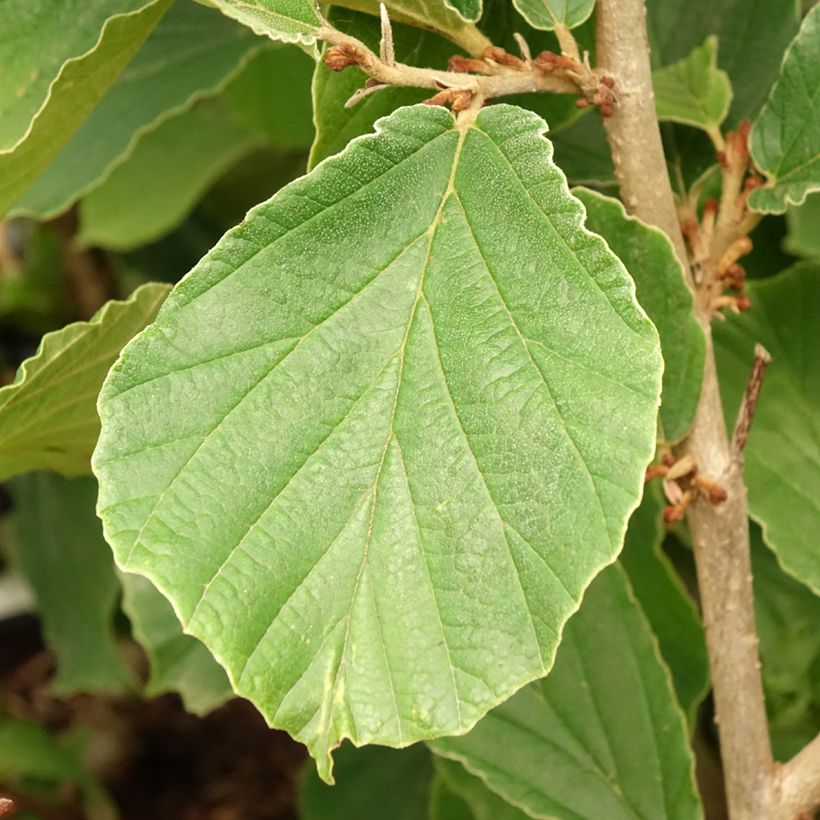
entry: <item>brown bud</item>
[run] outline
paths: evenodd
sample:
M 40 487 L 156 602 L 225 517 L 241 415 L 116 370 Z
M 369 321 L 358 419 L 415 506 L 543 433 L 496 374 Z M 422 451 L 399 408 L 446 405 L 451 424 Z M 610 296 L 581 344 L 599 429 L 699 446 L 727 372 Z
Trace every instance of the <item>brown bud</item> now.
M 328 49 L 323 59 L 324 64 L 333 71 L 338 72 L 351 65 L 358 65 L 359 61 L 359 56 L 355 48 L 348 45 L 338 45 Z
M 656 478 L 665 476 L 668 471 L 668 467 L 661 465 L 648 465 L 645 472 L 645 482 L 649 482 Z
M 724 170 L 728 168 L 728 163 L 727 156 L 725 151 L 716 151 L 716 157 L 719 164 Z
M 427 105 L 445 105 L 451 101 L 451 92 L 449 88 L 438 92 L 432 97 L 423 101 Z
M 715 505 L 720 504 L 726 501 L 728 497 L 727 491 L 720 485 L 704 476 L 698 476 L 695 480 L 695 484 L 706 494 L 711 504 Z
M 615 81 L 614 77 L 607 75 L 603 75 L 601 78 L 601 82 L 606 86 L 611 89 L 615 86 Z
M 473 92 L 465 89 L 466 90 L 459 90 L 452 94 L 451 99 L 451 105 L 452 111 L 457 113 L 466 109 L 471 105 L 473 98 Z
M 603 103 L 599 108 L 601 115 L 606 118 L 611 117 L 615 113 L 614 106 L 610 103 Z
M 509 53 L 505 49 L 495 46 L 489 46 L 485 48 L 482 56 L 487 60 L 491 60 L 500 65 L 508 66 L 520 70 L 526 69 L 526 65 L 523 60 Z
M 575 103 L 575 106 L 580 109 L 588 107 L 591 103 L 585 98 L 578 98 Z
M 750 297 L 745 293 L 740 293 L 736 298 L 736 304 L 739 311 L 746 311 L 751 309 L 752 303 Z
M 663 453 L 661 460 L 665 466 L 670 467 L 675 464 L 676 460 L 674 454 L 670 452 Z
M 480 73 L 485 74 L 489 71 L 487 64 L 481 60 L 464 57 L 460 55 L 454 55 L 449 58 L 448 66 L 451 71 L 459 73 Z
M 703 214 L 705 218 L 708 215 L 714 215 L 717 213 L 719 205 L 717 199 L 710 197 L 704 202 L 703 207 Z

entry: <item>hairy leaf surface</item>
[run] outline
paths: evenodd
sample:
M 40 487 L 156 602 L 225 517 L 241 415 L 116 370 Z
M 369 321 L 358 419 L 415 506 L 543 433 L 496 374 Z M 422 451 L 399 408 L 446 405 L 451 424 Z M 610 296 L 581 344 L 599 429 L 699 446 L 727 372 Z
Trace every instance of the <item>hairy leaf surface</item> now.
M 745 455 L 745 476 L 751 516 L 762 525 L 765 542 L 775 551 L 783 568 L 820 594 L 820 542 L 817 537 L 817 524 L 820 513 L 820 328 L 816 319 L 820 313 L 820 264 L 805 262 L 795 266 L 773 278 L 751 282 L 748 287 L 753 309 L 715 327 L 716 350 L 727 424 L 733 424 L 754 357 L 754 344 L 760 341 L 772 356 L 756 409 Z
M 692 294 L 685 282 L 683 269 L 669 240 L 663 232 L 627 214 L 620 201 L 587 189 L 577 188 L 573 192 L 584 204 L 587 211 L 587 227 L 605 238 L 611 248 L 624 264 L 635 282 L 638 300 L 658 330 L 665 364 L 660 415 L 662 437 L 675 443 L 686 435 L 694 417 L 700 395 L 705 358 L 705 340 L 702 328 L 694 316 Z
M 580 25 L 588 19 L 594 7 L 595 0 L 513 0 L 515 7 L 527 21 L 531 25 L 535 28 L 545 30 L 552 30 L 560 25 L 570 29 Z
M 425 105 L 401 109 L 361 140 L 254 210 L 179 285 L 153 326 L 122 354 L 100 396 L 103 435 L 94 460 L 106 533 L 122 568 L 149 576 L 171 600 L 186 629 L 203 641 L 227 669 L 236 691 L 254 701 L 270 722 L 305 742 L 328 778 L 331 751 L 343 738 L 401 746 L 416 740 L 464 730 L 519 687 L 550 669 L 559 633 L 590 581 L 621 549 L 627 517 L 641 496 L 643 469 L 653 450 L 661 371 L 657 334 L 636 303 L 631 279 L 603 241 L 582 228 L 583 211 L 552 162 L 542 120 L 523 110 L 498 104 L 482 111 L 473 125 L 457 127 L 446 110 Z
M 668 672 L 661 661 L 650 628 L 631 593 L 626 577 L 618 566 L 603 572 L 587 592 L 583 606 L 568 624 L 552 672 L 543 680 L 532 684 L 489 714 L 465 737 L 442 738 L 430 744 L 436 753 L 461 762 L 468 771 L 481 777 L 491 789 L 533 817 L 554 820 L 633 820 L 637 818 L 698 818 L 702 815 L 693 780 L 693 762 L 687 741 L 685 723 L 674 697 Z
M 122 73 L 113 87 L 55 158 L 46 171 L 27 190 L 11 212 L 46 218 L 60 213 L 107 178 L 114 168 L 128 158 L 143 137 L 169 118 L 191 107 L 197 100 L 217 93 L 235 76 L 249 58 L 265 44 L 243 27 L 235 24 L 213 10 L 191 2 L 175 3 L 160 22 L 142 49 Z
M 809 192 L 820 189 L 820 106 L 816 103 L 820 89 L 820 6 L 815 6 L 807 15 L 798 34 L 786 53 L 779 77 L 766 104 L 754 124 L 750 138 L 750 150 L 756 166 L 768 176 L 768 186 L 754 190 L 749 198 L 750 209 L 769 213 L 782 213 L 791 205 L 801 205 Z
M 97 484 L 91 477 L 66 479 L 52 473 L 40 472 L 18 477 L 11 485 L 16 510 L 17 560 L 35 594 L 47 645 L 56 654 L 57 668 L 53 686 L 55 693 L 123 691 L 134 684 L 123 664 L 115 643 L 113 625 L 119 594 L 119 587 L 111 552 L 103 537 L 101 526 L 95 512 Z
M 170 5 L 171 0 L 144 1 L 134 12 L 110 15 L 91 50 L 65 61 L 48 89 L 48 94 L 21 139 L 0 153 L 0 217 L 4 216 L 19 197 L 46 167 L 89 114 L 143 43 L 154 26 Z
M 703 45 L 695 49 L 683 60 L 657 70 L 652 75 L 656 111 L 659 119 L 698 127 L 708 132 L 719 132 L 719 127 L 728 113 L 732 95 L 731 85 L 727 73 L 717 67 L 718 37 L 712 36 L 707 38 Z
M 149 284 L 139 289 L 125 302 L 109 302 L 91 321 L 74 323 L 43 337 L 37 353 L 22 364 L 14 383 L 0 389 L 0 478 L 4 479 L 30 470 L 51 469 L 69 476 L 88 472 L 90 456 L 96 443 L 100 425 L 96 407 L 97 397 L 106 374 L 125 343 L 153 319 L 169 289 L 166 285 Z
M 189 635 L 184 634 L 170 604 L 147 578 L 129 573 L 120 573 L 123 592 L 123 609 L 130 619 L 134 636 L 146 652 L 151 667 L 144 694 L 151 697 L 170 692 L 178 693 L 187 711 L 199 715 L 204 715 L 221 705 L 233 695 L 227 676 L 201 642 Z

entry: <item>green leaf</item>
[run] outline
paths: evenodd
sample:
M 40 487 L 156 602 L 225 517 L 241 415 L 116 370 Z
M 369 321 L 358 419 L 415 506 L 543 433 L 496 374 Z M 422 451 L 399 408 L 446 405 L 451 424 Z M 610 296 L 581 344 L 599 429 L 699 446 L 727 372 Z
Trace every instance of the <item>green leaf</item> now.
M 560 25 L 570 30 L 580 25 L 589 18 L 594 8 L 595 0 L 513 0 L 515 7 L 532 27 L 543 30 L 553 30 Z
M 0 64 L 3 68 L 0 84 L 0 150 L 8 151 L 25 136 L 30 124 L 49 96 L 49 88 L 67 61 L 82 55 L 95 47 L 106 22 L 113 16 L 134 13 L 147 4 L 145 0 L 114 0 L 90 3 L 86 0 L 5 0 L 3 7 L 4 20 L 15 22 L 6 26 L 0 46 Z
M 782 213 L 791 205 L 802 205 L 808 193 L 820 189 L 820 107 L 816 102 L 820 88 L 820 6 L 815 6 L 807 15 L 798 34 L 786 53 L 779 77 L 766 104 L 754 124 L 750 137 L 750 149 L 754 164 L 769 177 L 767 185 L 752 192 L 749 198 L 749 208 L 766 213 Z
M 820 193 L 808 195 L 803 205 L 790 207 L 786 214 L 788 226 L 788 233 L 783 246 L 789 253 L 810 258 L 820 258 L 820 232 L 817 228 L 820 224 Z
M 134 636 L 146 652 L 150 666 L 150 676 L 144 693 L 149 696 L 155 696 L 168 692 L 175 692 L 179 694 L 187 711 L 197 715 L 204 715 L 221 705 L 233 695 L 230 684 L 224 672 L 200 641 L 184 633 L 170 604 L 150 582 L 143 577 L 123 572 L 120 577 L 123 590 L 123 608 L 131 622 Z
M 745 478 L 751 515 L 762 526 L 766 543 L 775 551 L 783 568 L 820 595 L 820 545 L 817 538 L 820 490 L 820 355 L 816 319 L 820 312 L 820 263 L 800 263 L 773 278 L 751 282 L 747 287 L 753 309 L 716 326 L 714 330 L 722 395 L 728 424 L 733 425 L 753 361 L 755 343 L 760 341 L 772 357 L 757 405 L 745 453 Z
M 448 790 L 468 807 L 467 812 L 462 811 L 461 815 L 454 814 L 440 820 L 527 820 L 531 815 L 507 802 L 497 794 L 479 777 L 471 773 L 459 762 L 436 756 L 434 762 L 437 776 Z M 432 810 L 430 820 L 437 820 Z
M 53 684 L 55 693 L 123 691 L 133 684 L 117 650 L 112 623 L 117 607 L 119 587 L 110 550 L 103 537 L 100 523 L 95 513 L 97 486 L 92 478 L 65 479 L 50 473 L 33 473 L 16 479 L 11 485 L 17 516 L 17 560 L 35 594 L 47 644 L 57 657 L 57 672 Z
M 700 394 L 705 358 L 705 340 L 702 328 L 694 315 L 693 296 L 685 282 L 683 269 L 667 236 L 661 231 L 627 214 L 621 202 L 587 189 L 577 188 L 572 191 L 584 204 L 587 211 L 586 227 L 605 238 L 611 248 L 622 261 L 635 282 L 637 297 L 658 330 L 665 363 L 660 418 L 663 438 L 675 443 L 686 435 L 694 417 Z
M 720 126 L 728 113 L 732 96 L 731 86 L 727 72 L 717 68 L 718 38 L 710 35 L 701 46 L 695 49 L 683 60 L 655 71 L 652 77 L 658 119 L 699 127 L 708 133 L 720 133 Z
M 785 762 L 804 747 L 820 730 L 820 633 L 817 628 L 820 618 L 820 599 L 804 586 L 782 572 L 771 552 L 765 548 L 758 527 L 753 527 L 751 531 L 752 564 L 754 577 L 755 613 L 762 665 L 762 674 L 775 758 Z
M 44 174 L 33 183 L 13 209 L 11 213 L 47 218 L 63 212 L 72 204 L 104 181 L 114 169 L 131 155 L 142 138 L 170 118 L 188 109 L 199 99 L 219 93 L 241 70 L 247 60 L 264 45 L 243 27 L 232 23 L 213 10 L 190 2 L 174 3 L 139 53 L 123 72 L 114 86 L 56 157 Z
M 593 185 L 600 187 L 615 187 L 617 183 L 612 157 L 600 117 L 589 114 L 585 114 L 567 127 L 549 135 L 554 146 L 556 163 L 566 175 L 571 183 Z
M 708 691 L 709 679 L 708 661 L 704 633 L 696 607 L 662 548 L 665 531 L 662 521 L 662 501 L 659 487 L 647 484 L 642 502 L 630 520 L 624 548 L 620 560 L 628 575 L 636 596 L 658 640 L 662 656 L 669 667 L 678 699 L 692 726 L 699 705 Z
M 778 74 L 783 53 L 797 30 L 799 20 L 794 3 L 783 0 L 653 0 L 647 0 L 647 22 L 653 66 L 660 67 L 684 59 L 710 35 L 716 35 L 720 43 L 719 66 L 728 73 L 733 91 L 732 106 L 726 125 L 734 128 L 743 117 L 753 118 L 757 114 Z
M 313 112 L 311 98 L 311 84 L 315 62 L 300 49 L 287 46 L 275 45 L 259 52 L 226 89 L 223 96 L 224 101 L 246 126 L 279 149 L 290 151 L 301 151 L 309 148 L 314 137 Z
M 56 77 L 49 86 L 46 98 L 41 104 L 23 137 L 11 147 L 0 152 L 0 217 L 4 216 L 10 207 L 45 168 L 71 135 L 83 122 L 145 40 L 151 30 L 170 5 L 171 0 L 153 0 L 141 3 L 138 10 L 108 17 L 98 39 L 91 49 L 63 63 Z
M 91 321 L 75 323 L 44 337 L 36 354 L 22 364 L 14 383 L 0 389 L 0 480 L 35 469 L 52 469 L 69 476 L 89 472 L 89 458 L 97 440 L 99 424 L 96 408 L 97 395 L 108 370 L 127 341 L 153 319 L 169 288 L 165 285 L 151 284 L 142 287 L 125 302 L 109 302 Z
M 317 12 L 318 6 L 309 0 L 209 0 L 213 5 L 229 17 L 247 26 L 255 33 L 277 41 L 297 43 L 307 46 L 314 45 L 321 23 Z
M 459 14 L 465 20 L 472 22 L 478 21 L 482 14 L 482 0 L 444 0 L 446 6 Z
M 356 91 L 364 86 L 366 76 L 358 69 L 351 67 L 342 72 L 331 72 L 320 60 L 316 65 L 313 86 L 313 105 L 316 133 L 309 160 L 309 167 L 314 167 L 318 162 L 343 150 L 352 139 L 372 131 L 375 122 L 403 105 L 418 103 L 431 96 L 430 90 L 395 87 L 389 87 L 366 97 L 351 108 L 345 108 L 345 103 Z M 393 24 L 395 54 L 397 60 L 403 63 L 445 69 L 450 56 L 454 53 L 453 44 L 432 32 L 411 26 Z M 380 34 L 379 21 L 370 15 L 355 13 L 346 10 L 332 9 L 329 18 L 330 22 L 371 47 L 377 47 Z
M 75 753 L 69 748 L 63 745 L 38 724 L 0 715 L 0 767 L 4 783 L 11 783 L 22 793 L 40 798 L 46 789 L 46 800 L 50 802 L 56 797 L 59 801 L 60 790 L 72 785 L 77 786 L 83 791 L 87 820 L 115 820 L 117 814 L 106 793 L 99 784 L 85 769 Z
M 438 771 L 438 765 L 436 765 L 436 771 L 430 786 L 429 820 L 476 820 L 475 815 L 468 803 L 452 790 Z M 436 758 L 437 762 L 442 758 Z
M 80 203 L 78 244 L 95 245 L 122 251 L 129 250 L 157 239 L 182 221 L 208 187 L 243 156 L 260 143 L 260 139 L 232 119 L 223 105 L 207 100 L 189 110 L 171 118 L 140 140 L 132 155 Z
M 509 105 L 483 109 L 473 125 L 457 128 L 446 109 L 424 106 L 400 109 L 367 136 L 249 213 L 179 285 L 153 325 L 123 352 L 100 396 L 104 431 L 93 462 L 101 484 L 99 510 L 120 567 L 149 576 L 173 603 L 187 630 L 202 640 L 227 669 L 236 691 L 254 702 L 268 720 L 306 743 L 328 779 L 331 750 L 343 739 L 396 746 L 469 728 L 490 708 L 550 668 L 561 628 L 595 574 L 619 553 L 627 519 L 642 492 L 643 470 L 653 451 L 660 371 L 657 335 L 637 304 L 627 272 L 602 241 L 582 228 L 583 210 L 552 163 L 542 119 Z
M 389 816 L 390 820 L 427 820 L 430 785 L 433 774 L 430 751 L 421 743 L 399 751 L 381 748 L 355 748 L 346 743 L 336 754 L 336 785 L 332 788 L 320 780 L 313 765 L 306 766 L 300 779 L 298 795 L 300 820 L 358 820 Z
M 435 752 L 462 763 L 469 772 L 482 778 L 491 789 L 533 817 L 553 820 L 661 818 L 698 818 L 702 816 L 693 780 L 693 762 L 687 742 L 685 722 L 675 700 L 667 670 L 659 659 L 654 638 L 620 568 L 613 567 L 602 573 L 588 591 L 582 608 L 568 624 L 552 672 L 543 680 L 532 684 L 492 712 L 464 737 L 442 738 L 431 744 Z

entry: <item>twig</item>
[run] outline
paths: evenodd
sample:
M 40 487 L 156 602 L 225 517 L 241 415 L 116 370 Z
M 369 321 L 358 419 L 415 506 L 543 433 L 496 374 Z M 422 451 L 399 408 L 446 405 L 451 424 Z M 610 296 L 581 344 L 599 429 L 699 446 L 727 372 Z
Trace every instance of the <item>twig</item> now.
M 741 472 L 732 460 L 719 391 L 707 304 L 698 303 L 698 315 L 706 333 L 707 351 L 702 393 L 692 429 L 678 455 L 691 454 L 701 470 L 723 486 L 727 494 L 726 502 L 716 506 L 701 498 L 688 505 L 687 514 L 693 542 L 720 734 L 728 803 L 732 820 L 770 820 L 773 766 L 759 666 L 753 604 L 746 495 Z M 623 198 L 629 211 L 668 233 L 687 275 L 690 286 L 694 284 L 671 190 L 654 107 L 645 19 L 645 0 L 597 0 L 597 53 L 600 66 L 619 78 L 620 104 L 614 116 L 604 121 Z
M 759 342 L 755 347 L 755 360 L 747 384 L 735 426 L 732 443 L 732 451 L 735 461 L 742 461 L 747 440 L 764 377 L 768 366 L 771 361 L 771 356 Z
M 393 38 L 392 28 L 386 6 L 380 2 L 380 21 L 381 25 L 380 60 L 388 66 L 394 66 L 396 62 Z
M 806 747 L 787 763 L 779 766 L 776 777 L 775 796 L 780 807 L 782 817 L 787 818 L 811 817 L 812 812 L 820 803 L 820 733 Z

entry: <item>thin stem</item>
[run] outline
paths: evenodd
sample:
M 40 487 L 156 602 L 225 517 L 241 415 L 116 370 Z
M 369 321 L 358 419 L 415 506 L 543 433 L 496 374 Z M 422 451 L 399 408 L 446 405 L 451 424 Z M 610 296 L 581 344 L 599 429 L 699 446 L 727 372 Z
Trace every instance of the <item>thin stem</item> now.
M 765 373 L 768 366 L 771 361 L 771 356 L 762 345 L 757 344 L 755 348 L 755 357 L 753 367 L 748 380 L 746 389 L 735 426 L 732 443 L 732 450 L 735 460 L 739 462 L 743 460 L 743 455 Z
M 693 541 L 719 728 L 731 820 L 766 820 L 773 767 L 759 668 L 752 593 L 746 493 L 740 469 L 732 460 L 719 391 L 708 314 L 699 314 L 707 339 L 707 357 L 701 398 L 691 432 L 680 451 L 693 457 L 700 472 L 723 485 L 729 494 L 726 503 L 716 506 L 701 498 L 690 505 L 687 513 Z M 654 104 L 645 20 L 645 0 L 597 0 L 597 53 L 600 67 L 616 77 L 620 102 L 614 115 L 604 122 L 623 198 L 629 211 L 668 233 L 692 286 L 693 282 L 668 176 Z

